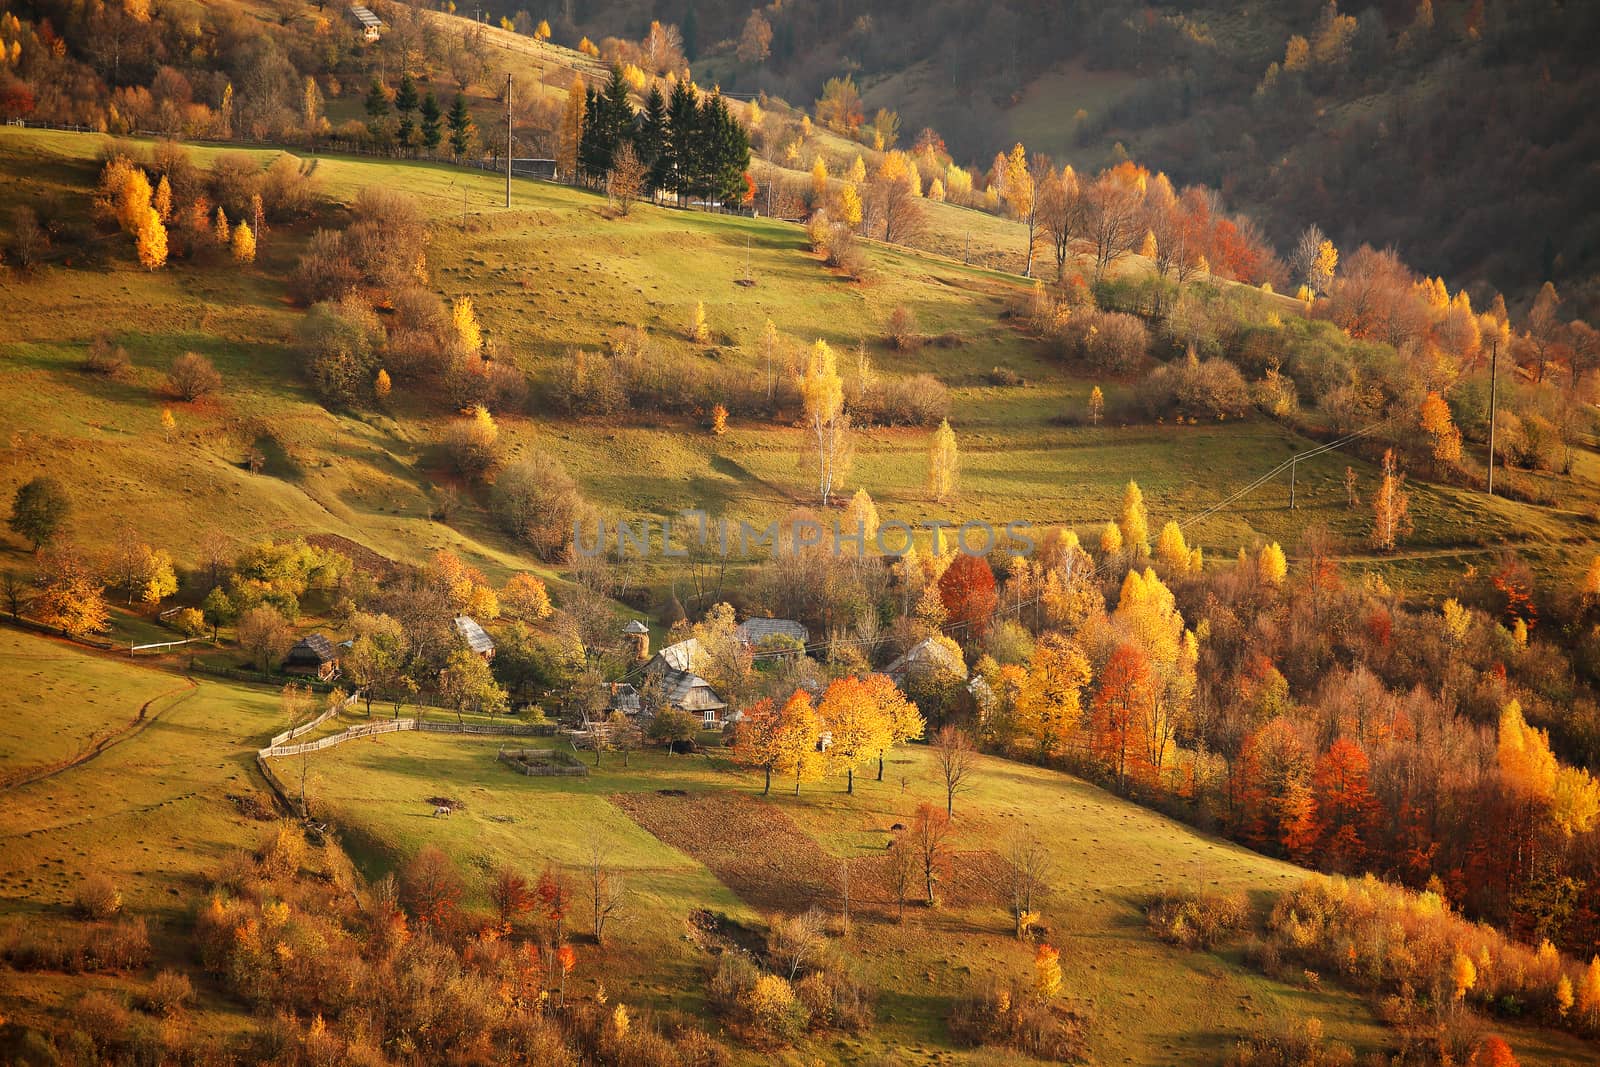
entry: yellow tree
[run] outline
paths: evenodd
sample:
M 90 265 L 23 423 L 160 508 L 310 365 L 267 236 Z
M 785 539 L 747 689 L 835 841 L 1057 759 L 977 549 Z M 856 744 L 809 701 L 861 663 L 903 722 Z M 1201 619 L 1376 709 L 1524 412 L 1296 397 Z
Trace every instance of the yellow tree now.
M 569 88 L 566 104 L 558 133 L 557 146 L 557 166 L 562 176 L 569 181 L 576 181 L 578 170 L 578 153 L 586 117 L 586 86 L 581 77 L 575 73 Z
M 1100 550 L 1104 556 L 1112 557 L 1121 553 L 1124 547 L 1122 533 L 1116 523 L 1108 521 L 1102 530 L 1099 541 Z
M 1263 546 L 1258 556 L 1258 577 L 1263 584 L 1274 588 L 1281 587 L 1287 575 L 1287 561 L 1283 551 L 1276 541 Z
M 879 529 L 880 519 L 874 502 L 865 489 L 858 489 L 852 496 L 845 509 L 842 524 L 842 529 L 853 536 L 858 530 L 861 534 L 867 551 L 871 550 Z
M 1186 630 L 1172 594 L 1151 569 L 1131 570 L 1125 578 L 1111 622 L 1127 641 L 1145 652 L 1151 681 L 1146 690 L 1141 727 L 1144 761 L 1159 775 L 1173 749 L 1176 736 L 1191 703 L 1195 688 L 1198 645 L 1194 632 Z
M 483 344 L 481 327 L 477 318 L 471 296 L 462 296 L 455 300 L 452 307 L 452 326 L 458 342 L 466 352 L 475 354 L 480 352 Z
M 1380 484 L 1374 495 L 1374 522 L 1372 538 L 1375 547 L 1385 551 L 1392 551 L 1403 536 L 1410 531 L 1409 508 L 1409 495 L 1404 488 L 1404 476 L 1398 474 L 1393 449 L 1385 450 L 1382 463 Z
M 386 369 L 380 368 L 374 378 L 374 393 L 378 400 L 384 400 L 389 396 L 392 390 L 392 380 Z
M 846 184 L 839 190 L 838 205 L 839 220 L 852 229 L 856 229 L 860 227 L 863 217 L 863 208 L 861 199 L 856 186 L 852 184 Z
M 1577 994 L 1577 1004 L 1580 1012 L 1593 1023 L 1600 1022 L 1600 955 L 1592 958 L 1580 979 Z
M 1192 556 L 1181 529 L 1175 521 L 1168 521 L 1164 526 L 1158 538 L 1155 553 L 1155 559 L 1169 568 L 1172 573 L 1181 574 L 1189 571 Z
M 161 414 L 160 419 L 163 430 L 165 441 L 170 444 L 172 435 L 176 427 L 175 418 L 169 408 L 163 408 Z
M 1059 960 L 1059 951 L 1048 944 L 1040 944 L 1036 952 L 1034 967 L 1034 991 L 1037 996 L 1047 1001 L 1054 998 L 1059 992 L 1062 982 L 1062 970 Z
M 697 301 L 693 313 L 689 329 L 689 339 L 696 344 L 707 344 L 710 338 L 703 301 Z
M 551 37 L 551 29 L 547 20 L 541 19 L 534 32 L 534 39 L 540 41 L 548 41 Z
M 125 172 L 116 202 L 119 221 L 125 231 L 137 235 L 144 225 L 152 206 L 152 190 L 147 178 L 141 169 L 129 166 Z
M 155 191 L 152 202 L 152 206 L 157 212 L 160 219 L 164 224 L 170 221 L 172 216 L 172 192 L 167 178 L 164 174 L 160 179 Z
M 146 207 L 144 222 L 137 231 L 136 240 L 136 249 L 140 263 L 148 270 L 155 270 L 165 265 L 168 254 L 168 237 L 166 228 L 155 208 Z
M 519 572 L 507 581 L 498 597 L 502 611 L 514 618 L 529 622 L 541 621 L 550 617 L 553 610 L 546 586 L 538 577 L 525 572 Z
M 829 174 L 824 158 L 819 154 L 815 159 L 811 171 L 811 186 L 814 203 L 819 205 L 824 202 L 827 194 Z
M 218 247 L 227 248 L 231 242 L 231 229 L 223 207 L 218 205 L 212 230 L 213 239 Z
M 1117 524 L 1121 534 L 1122 544 L 1134 558 L 1144 558 L 1150 555 L 1149 536 L 1149 520 L 1141 489 L 1135 481 L 1130 480 L 1126 487 Z
M 875 754 L 877 759 L 877 781 L 883 781 L 885 756 L 890 748 L 921 738 L 926 730 L 926 723 L 917 705 L 905 697 L 901 690 L 884 674 L 872 674 L 863 679 L 863 685 L 887 727 L 887 733 Z
M 256 243 L 254 235 L 246 221 L 242 220 L 234 227 L 231 245 L 232 256 L 235 261 L 242 263 L 250 263 L 254 261 L 256 256 Z
M 796 387 L 802 401 L 805 423 L 813 439 L 816 467 L 816 484 L 821 505 L 828 507 L 836 482 L 840 482 L 848 465 L 848 440 L 849 418 L 844 409 L 843 380 L 837 369 L 835 353 L 825 341 L 817 339 L 796 378 Z
M 1092 390 L 1089 402 L 1089 411 L 1092 425 L 1098 425 L 1103 416 L 1105 403 L 1103 391 L 1097 384 Z
M 866 180 L 867 170 L 863 157 L 858 153 L 850 167 L 847 173 L 847 177 L 850 182 L 857 185 Z
M 1449 407 L 1438 391 L 1430 391 L 1422 403 L 1420 411 L 1420 427 L 1431 436 L 1433 444 L 1432 455 L 1439 461 L 1453 464 L 1460 462 L 1462 451 L 1462 438 L 1459 430 L 1454 424 Z
M 929 470 L 927 482 L 928 492 L 936 501 L 943 502 L 954 492 L 957 483 L 959 462 L 958 447 L 956 437 L 947 420 L 942 420 L 932 437 L 929 452 Z
M 797 796 L 803 782 L 815 780 L 823 775 L 826 765 L 818 746 L 822 728 L 820 718 L 810 698 L 803 690 L 797 689 L 782 708 L 774 739 L 775 762 L 772 771 L 793 777 Z
M 1031 277 L 1035 249 L 1039 235 L 1037 186 L 1023 145 L 1019 141 L 1005 158 L 1003 177 L 1003 197 L 1008 213 L 1027 227 L 1027 237 L 1024 276 Z
M 829 736 L 829 743 L 824 754 L 825 763 L 833 773 L 844 772 L 847 778 L 847 793 L 853 794 L 854 769 L 869 758 L 886 750 L 891 738 L 890 724 L 874 695 L 859 678 L 847 677 L 832 682 L 824 692 L 818 706 L 822 726 Z
M 1031 742 L 1040 757 L 1047 760 L 1063 752 L 1078 730 L 1081 722 L 1081 696 L 1091 677 L 1089 662 L 1075 642 L 1060 633 L 1050 632 L 1039 638 L 1016 700 L 1015 723 L 1019 738 Z

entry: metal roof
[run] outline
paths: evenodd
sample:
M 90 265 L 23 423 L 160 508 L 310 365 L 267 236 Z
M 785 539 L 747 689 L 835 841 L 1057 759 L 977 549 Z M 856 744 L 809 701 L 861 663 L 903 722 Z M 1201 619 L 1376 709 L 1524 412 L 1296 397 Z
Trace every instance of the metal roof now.
M 781 636 L 791 638 L 803 645 L 809 640 L 809 630 L 796 620 L 768 618 L 750 618 L 736 626 L 736 633 L 743 642 L 753 646 L 772 636 Z
M 949 670 L 965 679 L 967 675 L 965 664 L 958 655 L 953 654 L 948 646 L 931 637 L 919 642 L 882 671 L 897 684 L 903 684 L 909 675 L 940 667 Z
M 669 705 L 691 712 L 724 709 L 727 705 L 706 680 L 693 673 L 690 668 L 692 661 L 700 646 L 698 639 L 690 638 L 661 649 L 645 668 L 647 672 L 659 679 L 662 694 Z
M 623 632 L 629 634 L 641 634 L 648 633 L 648 628 L 642 621 L 635 619 L 625 625 Z
M 363 26 L 369 28 L 378 28 L 383 25 L 382 21 L 368 8 L 362 5 L 351 5 L 349 10 L 352 16 Z
M 337 656 L 331 641 L 320 631 L 304 637 L 291 648 L 287 655 L 286 662 L 305 662 L 326 663 L 334 661 Z
M 459 616 L 454 619 L 454 624 L 458 633 L 466 642 L 472 651 L 479 654 L 490 653 L 494 651 L 495 646 L 492 640 L 485 630 L 472 618 L 465 616 Z

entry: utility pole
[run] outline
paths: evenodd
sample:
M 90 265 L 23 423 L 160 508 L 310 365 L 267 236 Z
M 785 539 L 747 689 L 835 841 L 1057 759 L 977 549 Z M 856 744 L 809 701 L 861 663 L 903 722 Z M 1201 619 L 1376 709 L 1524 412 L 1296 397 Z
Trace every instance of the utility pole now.
M 1489 424 L 1489 439 L 1487 493 L 1492 496 L 1494 492 L 1494 481 L 1496 425 L 1497 384 L 1498 336 L 1491 343 L 1491 386 Z
M 513 151 L 512 146 L 512 99 L 513 81 L 511 72 L 506 73 L 506 111 L 507 133 L 505 208 L 511 208 L 511 188 Z
M 1298 454 L 1291 458 L 1291 483 L 1290 504 L 1291 510 L 1296 510 L 1296 474 L 1297 470 Z

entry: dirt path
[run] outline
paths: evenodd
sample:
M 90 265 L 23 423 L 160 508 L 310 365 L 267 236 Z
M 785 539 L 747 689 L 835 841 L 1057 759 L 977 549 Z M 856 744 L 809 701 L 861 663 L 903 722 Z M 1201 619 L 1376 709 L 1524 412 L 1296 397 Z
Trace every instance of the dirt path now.
M 175 707 L 194 694 L 199 685 L 185 676 L 183 685 L 156 695 L 141 705 L 136 716 L 121 727 L 96 739 L 86 748 L 68 759 L 40 767 L 23 769 L 0 781 L 0 792 L 28 785 L 51 778 L 91 761 L 116 745 L 133 738 L 151 723 L 159 718 L 160 712 L 150 714 L 150 709 L 156 702 L 178 694 L 183 695 L 170 706 Z

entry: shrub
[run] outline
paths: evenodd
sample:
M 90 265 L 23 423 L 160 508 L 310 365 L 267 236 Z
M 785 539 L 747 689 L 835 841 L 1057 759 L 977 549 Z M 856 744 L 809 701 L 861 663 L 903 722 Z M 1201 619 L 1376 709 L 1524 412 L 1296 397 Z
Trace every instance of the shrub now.
M 957 1042 L 970 1047 L 989 1045 L 1009 1047 L 1038 1058 L 1054 1062 L 1070 1062 L 1081 1058 L 1084 1050 L 1083 1031 L 1079 1020 L 1035 995 L 1030 985 L 1015 980 L 1009 986 L 993 983 L 968 992 L 955 1001 L 948 1022 L 949 1032 Z
M 1211 949 L 1246 925 L 1250 914 L 1248 901 L 1243 893 L 1215 894 L 1178 892 L 1166 894 L 1153 900 L 1146 909 L 1149 925 L 1161 940 L 1192 949 Z
M 213 162 L 210 173 L 210 183 L 213 199 L 224 208 L 231 220 L 246 217 L 250 212 L 253 197 L 260 189 L 260 169 L 254 157 L 241 152 L 225 152 Z
M 1144 391 L 1145 406 L 1153 413 L 1177 413 L 1193 417 L 1213 418 L 1242 415 L 1252 404 L 1250 390 L 1237 368 L 1220 357 L 1201 361 L 1189 359 L 1160 367 L 1150 376 Z
M 806 1025 L 805 1009 L 788 980 L 778 975 L 764 974 L 757 978 L 741 997 L 740 1006 L 749 1024 L 758 1036 L 774 1041 L 789 1042 L 798 1037 Z
M 653 717 L 649 725 L 648 736 L 651 740 L 671 746 L 694 741 L 700 726 L 699 720 L 689 713 L 678 709 L 670 708 L 662 708 Z
M 169 394 L 186 401 L 194 401 L 204 396 L 220 391 L 222 384 L 222 376 L 205 356 L 192 352 L 186 352 L 175 360 L 168 372 L 166 383 Z
M 0 943 L 0 956 L 18 970 L 52 970 L 68 972 L 126 971 L 144 966 L 149 960 L 150 946 L 147 926 L 142 916 L 110 923 L 99 923 L 64 929 L 47 929 L 32 925 L 17 925 L 10 928 Z
M 1325 1038 L 1320 1020 L 1309 1018 L 1279 1024 L 1276 1030 L 1259 1032 L 1238 1041 L 1225 1062 L 1229 1067 L 1344 1067 L 1355 1063 L 1354 1053 L 1349 1047 L 1337 1042 L 1330 1042 Z
M 361 190 L 351 208 L 357 220 L 345 233 L 345 247 L 357 269 L 368 283 L 385 290 L 394 291 L 421 280 L 428 232 L 414 201 L 405 195 L 386 188 L 369 186 Z
M 85 357 L 84 370 L 114 379 L 121 379 L 127 376 L 131 368 L 130 356 L 125 348 L 113 342 L 109 334 L 101 333 L 92 342 Z
M 458 472 L 469 477 L 480 477 L 494 469 L 500 461 L 500 447 L 498 443 L 498 429 L 487 408 L 476 406 L 452 422 L 445 432 L 443 442 L 445 450 Z
M 33 209 L 20 204 L 11 211 L 11 240 L 7 248 L 8 258 L 24 273 L 30 273 L 40 260 L 48 246 L 48 239 Z
M 326 404 L 351 407 L 369 394 L 378 364 L 376 349 L 382 338 L 382 329 L 376 318 L 363 302 L 351 297 L 336 302 L 317 303 L 300 323 L 299 336 L 306 374 L 318 396 Z
M 193 607 L 187 607 L 178 611 L 173 618 L 173 623 L 177 630 L 189 639 L 200 636 L 206 631 L 207 627 L 203 612 Z
M 74 896 L 73 909 L 80 917 L 92 920 L 105 920 L 111 918 L 121 910 L 123 902 L 120 892 L 108 877 L 98 874 L 87 877 L 78 887 Z
M 937 379 L 929 374 L 880 378 L 865 392 L 854 413 L 864 421 L 886 425 L 937 426 L 949 413 L 949 390 Z
M 307 302 L 336 299 L 353 290 L 360 282 L 361 276 L 346 247 L 343 235 L 334 230 L 320 229 L 313 234 L 297 264 L 291 283 L 296 293 Z
M 575 523 L 581 521 L 588 509 L 573 480 L 559 460 L 543 452 L 535 453 L 506 469 L 496 481 L 493 506 L 496 516 L 507 531 L 528 543 L 542 559 L 559 559 L 570 542 Z
M 904 305 L 898 305 L 891 311 L 887 325 L 887 333 L 890 344 L 899 351 L 911 351 L 921 346 L 922 340 L 917 319 L 914 313 Z
M 1027 384 L 1022 375 L 1008 367 L 1002 366 L 995 366 L 989 373 L 987 377 L 991 384 L 1004 387 L 1018 387 Z
M 191 983 L 187 976 L 170 969 L 164 969 L 156 975 L 150 986 L 140 997 L 140 1005 L 145 1011 L 170 1018 L 181 1014 L 192 1004 L 195 994 Z
M 315 197 L 315 183 L 312 172 L 301 160 L 289 153 L 283 153 L 276 158 L 259 180 L 259 189 L 264 210 L 268 217 L 277 220 L 301 216 L 311 211 Z
M 1149 346 L 1148 331 L 1143 321 L 1132 315 L 1119 312 L 1095 312 L 1073 317 L 1068 323 L 1066 335 L 1079 357 L 1095 368 L 1114 373 L 1125 373 L 1133 370 L 1147 357 Z
M 304 862 L 306 854 L 306 844 L 303 832 L 293 823 L 283 820 L 263 838 L 257 854 L 257 858 L 260 871 L 267 879 L 283 879 L 292 877 L 297 873 Z

